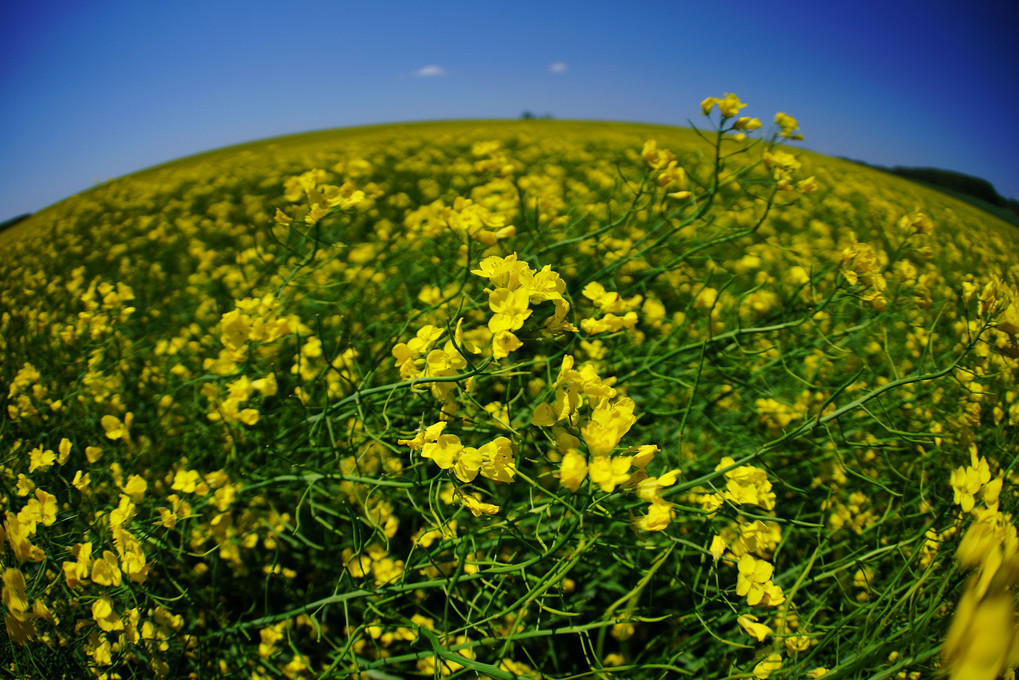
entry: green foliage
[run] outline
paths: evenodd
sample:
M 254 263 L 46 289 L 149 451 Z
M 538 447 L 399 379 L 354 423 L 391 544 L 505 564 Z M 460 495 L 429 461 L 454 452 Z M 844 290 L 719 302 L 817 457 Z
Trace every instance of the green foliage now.
M 782 146 L 799 137 L 797 121 L 782 113 L 766 136 L 733 94 L 703 102 L 710 130 L 529 121 L 392 126 L 275 140 L 175 163 L 99 187 L 26 221 L 0 267 L 0 380 L 7 387 L 0 421 L 3 601 L 8 636 L 0 657 L 13 677 L 72 677 L 80 668 L 97 677 L 803 678 L 917 677 L 974 664 L 967 635 L 986 635 L 996 672 L 1008 666 L 1015 565 L 1018 309 L 1015 231 L 964 205 L 905 182 L 877 181 L 872 172 Z

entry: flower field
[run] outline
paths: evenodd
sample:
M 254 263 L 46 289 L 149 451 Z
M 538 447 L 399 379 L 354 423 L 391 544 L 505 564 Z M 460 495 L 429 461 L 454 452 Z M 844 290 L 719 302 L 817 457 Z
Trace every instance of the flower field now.
M 1019 583 L 1016 513 L 1019 476 L 1019 231 L 975 208 L 893 176 L 796 149 L 800 123 L 783 113 L 744 117 L 735 95 L 704 100 L 698 130 L 636 124 L 546 121 L 423 123 L 312 133 L 210 152 L 103 184 L 0 233 L 0 565 L 6 640 L 0 641 L 0 676 L 15 678 L 548 678 L 997 678 L 1019 663 L 1015 586 Z

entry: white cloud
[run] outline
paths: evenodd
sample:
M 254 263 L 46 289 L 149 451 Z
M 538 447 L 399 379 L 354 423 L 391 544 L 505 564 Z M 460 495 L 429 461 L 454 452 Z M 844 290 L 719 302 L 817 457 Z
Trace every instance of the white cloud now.
M 549 72 L 556 74 L 560 74 L 565 73 L 568 69 L 568 65 L 563 62 L 555 62 L 550 64 L 548 68 Z
M 419 77 L 433 77 L 445 75 L 445 70 L 441 67 L 437 65 L 427 65 L 415 71 L 415 75 Z

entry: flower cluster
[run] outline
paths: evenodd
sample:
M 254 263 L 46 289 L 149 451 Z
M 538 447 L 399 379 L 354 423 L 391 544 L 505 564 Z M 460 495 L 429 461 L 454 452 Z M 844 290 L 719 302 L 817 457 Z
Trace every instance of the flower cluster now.
M 562 278 L 547 265 L 539 271 L 535 271 L 525 262 L 518 260 L 514 253 L 505 257 L 491 256 L 481 261 L 479 268 L 471 270 L 475 275 L 488 279 L 493 288 L 487 289 L 489 307 L 493 313 L 488 322 L 488 327 L 492 334 L 491 349 L 495 359 L 504 358 L 523 344 L 514 332 L 520 329 L 533 312 L 530 306 L 549 301 L 553 306 L 552 313 L 543 320 L 539 327 L 541 332 L 553 335 L 576 330 L 567 320 L 571 305 L 564 296 L 566 285 Z

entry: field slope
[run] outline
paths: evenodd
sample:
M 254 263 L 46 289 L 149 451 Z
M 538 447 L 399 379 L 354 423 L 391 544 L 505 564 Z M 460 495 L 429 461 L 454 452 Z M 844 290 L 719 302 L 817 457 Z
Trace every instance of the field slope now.
M 796 121 L 780 113 L 772 130 L 759 129 L 728 98 L 705 102 L 705 129 L 581 121 L 464 121 L 376 126 L 296 135 L 217 150 L 110 181 L 40 212 L 0 234 L 0 516 L 0 564 L 7 641 L 0 642 L 0 665 L 8 677 L 491 678 L 921 678 L 948 670 L 956 677 L 993 678 L 1014 663 L 1019 392 L 1019 231 L 974 207 L 885 172 L 795 149 Z

